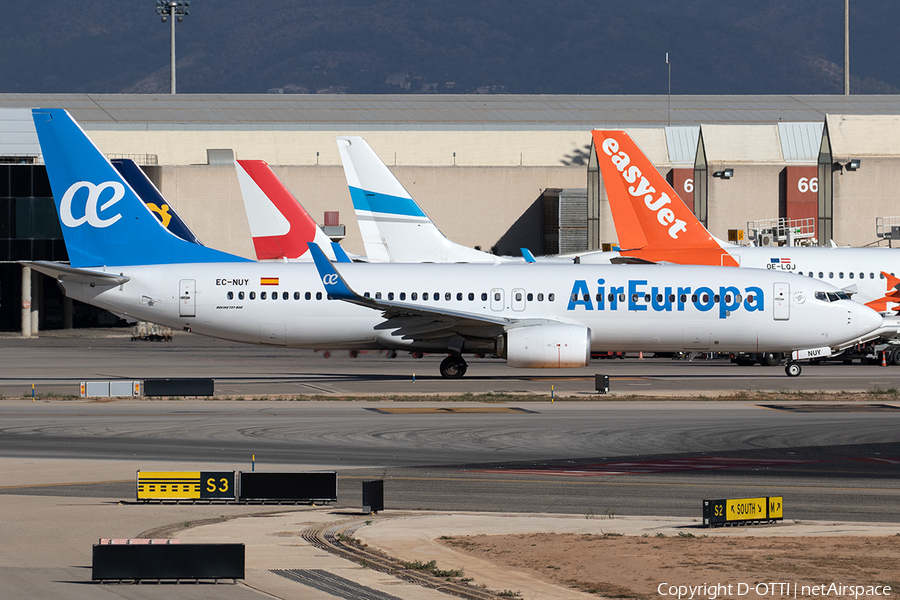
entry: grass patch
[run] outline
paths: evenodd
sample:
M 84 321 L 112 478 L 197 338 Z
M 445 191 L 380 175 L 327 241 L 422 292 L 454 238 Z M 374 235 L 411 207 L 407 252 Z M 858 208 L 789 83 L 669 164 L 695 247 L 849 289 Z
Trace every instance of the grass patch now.
M 443 578 L 447 578 L 462 577 L 464 573 L 463 570 L 459 569 L 443 570 L 438 568 L 434 560 L 425 563 L 418 561 L 406 562 L 403 565 L 406 569 L 426 572 L 436 577 Z

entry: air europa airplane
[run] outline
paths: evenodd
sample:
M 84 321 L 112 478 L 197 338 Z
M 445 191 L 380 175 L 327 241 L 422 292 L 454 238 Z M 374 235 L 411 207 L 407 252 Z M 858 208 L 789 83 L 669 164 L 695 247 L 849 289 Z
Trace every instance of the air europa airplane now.
M 714 238 L 684 203 L 633 140 L 624 131 L 592 131 L 594 146 L 609 200 L 622 254 L 652 261 L 685 264 L 739 266 L 800 275 L 835 285 L 857 300 L 880 312 L 886 312 L 900 303 L 900 252 L 885 248 L 816 247 L 755 247 L 731 245 Z M 581 256 L 581 263 L 603 263 L 606 259 L 604 253 L 586 253 Z
M 464 353 L 495 353 L 514 367 L 579 367 L 589 364 L 591 349 L 614 347 L 625 350 L 662 351 L 699 350 L 750 351 L 760 347 L 814 356 L 880 327 L 881 317 L 872 310 L 849 300 L 821 301 L 817 295 L 838 291 L 829 284 L 779 273 L 698 266 L 512 264 L 333 264 L 311 243 L 314 263 L 257 263 L 185 241 L 165 229 L 64 109 L 35 109 L 34 120 L 72 264 L 33 262 L 28 265 L 57 279 L 68 296 L 119 314 L 209 336 L 245 342 L 308 348 L 372 349 L 385 348 L 448 353 L 439 370 L 445 378 L 461 377 L 467 370 Z M 788 374 L 798 375 L 800 366 L 792 362 Z

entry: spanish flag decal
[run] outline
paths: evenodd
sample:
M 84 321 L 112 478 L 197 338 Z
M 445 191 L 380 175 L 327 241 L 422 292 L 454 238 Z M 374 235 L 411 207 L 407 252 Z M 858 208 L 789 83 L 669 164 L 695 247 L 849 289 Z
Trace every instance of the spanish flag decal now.
M 279 278 L 275 277 L 264 277 L 260 279 L 260 285 L 275 285 L 275 286 L 279 285 Z

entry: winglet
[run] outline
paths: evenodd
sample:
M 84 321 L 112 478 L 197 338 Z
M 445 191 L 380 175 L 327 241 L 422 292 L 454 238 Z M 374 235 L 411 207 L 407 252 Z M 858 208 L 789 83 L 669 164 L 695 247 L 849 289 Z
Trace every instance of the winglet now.
M 322 282 L 326 291 L 331 297 L 336 299 L 356 301 L 360 300 L 360 296 L 353 291 L 346 283 L 318 245 L 313 242 L 308 242 L 308 247 Z
M 340 245 L 339 243 L 335 242 L 331 242 L 331 246 L 335 256 L 336 262 L 341 263 L 351 263 L 352 261 Z
M 521 253 L 526 262 L 533 263 L 537 262 L 535 258 L 531 252 L 526 248 L 520 248 Z

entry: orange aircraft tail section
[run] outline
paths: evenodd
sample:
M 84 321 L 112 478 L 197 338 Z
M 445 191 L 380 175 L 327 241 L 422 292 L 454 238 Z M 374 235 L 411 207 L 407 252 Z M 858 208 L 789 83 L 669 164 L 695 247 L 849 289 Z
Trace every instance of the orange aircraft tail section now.
M 867 306 L 879 312 L 887 312 L 887 303 L 900 304 L 900 279 L 886 272 L 881 272 L 881 274 L 886 280 L 886 294 L 882 297 L 866 303 Z M 894 309 L 900 312 L 900 306 Z
M 623 131 L 596 131 L 592 132 L 595 149 L 623 254 L 658 262 L 731 266 L 738 266 L 737 262 L 710 234 L 630 137 Z

